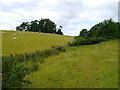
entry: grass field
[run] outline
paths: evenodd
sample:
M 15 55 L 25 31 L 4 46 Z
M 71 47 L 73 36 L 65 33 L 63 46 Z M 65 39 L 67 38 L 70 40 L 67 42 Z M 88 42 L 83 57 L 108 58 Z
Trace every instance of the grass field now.
M 40 65 L 40 66 L 39 70 L 30 74 L 25 77 L 25 80 L 29 80 L 32 81 L 32 84 L 28 84 L 24 85 L 24 87 L 35 88 L 118 88 L 118 41 L 116 40 L 111 40 L 113 41 L 109 41 L 94 45 L 88 45 L 76 47 L 66 47 L 66 49 L 67 51 L 57 56 L 53 56 L 46 59 L 44 64 Z
M 69 36 L 65 36 L 53 34 L 37 33 L 28 32 L 10 31 L 2 31 L 6 33 L 2 33 L 2 43 L 3 47 L 2 49 L 3 53 L 2 51 L 3 56 L 10 56 L 11 54 L 15 55 L 13 54 L 21 54 L 27 52 L 27 53 L 30 52 L 35 52 L 37 50 L 41 51 L 46 49 L 50 49 L 53 46 L 61 46 L 65 45 L 69 42 L 73 40 L 73 37 Z M 13 40 L 14 37 L 18 38 L 15 40 Z M 16 34 L 16 36 L 13 36 L 13 34 Z
M 39 66 L 38 70 L 27 75 L 24 79 L 32 82 L 32 84 L 23 84 L 23 87 L 32 88 L 118 88 L 118 41 L 116 40 L 110 40 L 112 41 L 103 42 L 98 44 L 92 45 L 86 45 L 75 47 L 64 47 L 66 51 L 54 56 L 52 56 L 45 58 L 45 62 L 42 64 L 40 64 L 36 62 Z M 5 31 L 5 33 L 2 33 L 2 52 L 3 56 L 8 56 L 11 54 L 21 54 L 25 52 L 30 52 L 28 53 L 34 52 L 37 50 L 43 51 L 41 50 L 49 49 L 54 46 L 62 46 L 73 40 L 73 37 L 69 36 L 64 36 L 53 34 L 36 33 L 28 32 Z M 22 63 L 22 65 L 28 65 L 26 64 L 32 65 L 33 61 L 28 61 L 28 63 Z M 18 40 L 13 40 L 14 37 L 16 37 L 17 39 Z M 16 33 L 16 36 L 12 35 Z

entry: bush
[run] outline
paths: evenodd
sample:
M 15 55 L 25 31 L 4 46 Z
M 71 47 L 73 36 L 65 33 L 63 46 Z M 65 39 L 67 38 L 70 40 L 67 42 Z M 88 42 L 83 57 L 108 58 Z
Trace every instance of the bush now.
M 2 87 L 5 88 L 16 87 L 20 87 L 22 84 L 22 82 L 26 82 L 22 79 L 26 76 L 25 75 L 29 74 L 28 73 L 28 68 L 26 68 L 18 63 L 17 60 L 14 59 L 9 57 L 3 57 L 2 63 L 3 63 L 2 67 L 3 65 L 2 70 Z
M 39 67 L 38 63 L 39 61 L 42 65 L 44 63 L 45 59 L 46 58 L 53 55 L 57 55 L 61 52 L 63 52 L 66 50 L 62 47 L 57 47 L 59 48 L 54 49 L 56 48 L 52 49 L 43 51 L 37 51 L 34 53 L 26 53 L 12 56 L 14 55 L 11 55 L 11 57 L 2 57 L 3 65 L 2 71 L 3 77 L 2 82 L 3 80 L 2 85 L 3 83 L 3 88 L 6 88 L 19 87 L 23 84 L 21 83 L 32 83 L 29 81 L 24 81 L 23 79 L 25 76 L 26 75 L 34 71 L 37 71 Z M 32 64 L 31 65 L 27 64 L 28 60 L 29 61 L 32 60 Z M 23 63 L 24 61 L 25 63 Z
M 73 43 L 69 43 L 69 46 L 73 46 L 84 45 L 96 44 L 107 40 L 101 37 L 87 38 L 76 37 L 74 42 Z

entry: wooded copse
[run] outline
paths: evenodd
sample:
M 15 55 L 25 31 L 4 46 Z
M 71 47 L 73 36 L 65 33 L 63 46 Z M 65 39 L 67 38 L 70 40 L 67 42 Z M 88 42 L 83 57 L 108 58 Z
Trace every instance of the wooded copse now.
M 62 28 L 64 27 L 60 26 L 59 27 L 58 29 L 57 26 L 55 23 L 56 22 L 54 22 L 49 19 L 43 19 L 41 18 L 40 20 L 36 20 L 29 22 L 24 22 L 19 26 L 16 27 L 16 30 L 19 31 L 28 31 L 37 32 L 50 33 L 58 34 L 63 35 Z
M 104 20 L 104 21 L 97 24 L 92 27 L 89 31 L 86 29 L 82 29 L 82 32 L 81 30 L 79 36 L 77 36 L 75 37 L 73 42 L 71 43 L 70 41 L 68 44 L 69 46 L 73 46 L 86 45 L 94 44 L 98 43 L 112 39 L 119 39 L 120 37 L 120 24 L 119 22 L 115 22 L 111 19 L 106 19 L 108 20 Z
M 92 37 L 101 37 L 109 39 L 113 39 L 120 38 L 120 23 L 119 22 L 115 22 L 111 19 L 106 19 L 108 20 L 104 20 L 104 21 L 97 24 L 92 27 L 89 31 L 86 29 L 84 29 L 81 31 L 79 36 L 84 37 L 89 37 L 87 38 Z

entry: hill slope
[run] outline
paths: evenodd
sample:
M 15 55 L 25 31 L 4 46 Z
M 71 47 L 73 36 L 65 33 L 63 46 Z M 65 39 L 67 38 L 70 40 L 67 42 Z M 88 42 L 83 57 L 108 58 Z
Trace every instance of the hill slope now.
M 118 41 L 116 40 L 111 40 L 113 41 L 109 41 L 94 45 L 88 45 L 76 47 L 66 47 L 67 52 L 62 53 L 58 56 L 53 56 L 46 59 L 44 63 L 40 66 L 39 70 L 30 74 L 25 77 L 25 80 L 29 80 L 32 81 L 32 84 L 26 85 L 24 85 L 24 87 L 43 88 L 117 88 L 118 86 Z
M 16 31 L 1 31 L 6 33 L 2 33 L 2 47 L 3 45 L 2 49 L 3 53 L 2 51 L 3 56 L 8 56 L 12 54 L 19 54 L 27 52 L 35 52 L 37 50 L 43 50 L 51 48 L 53 46 L 60 46 L 65 45 L 69 42 L 73 40 L 73 37 L 69 36 L 58 35 L 54 34 L 42 33 L 24 32 Z M 16 38 L 16 40 L 13 40 L 13 38 Z M 15 36 L 13 35 L 14 33 L 15 35 Z
M 59 55 L 46 58 L 45 57 L 45 62 L 42 64 L 38 64 L 39 66 L 38 70 L 27 75 L 24 79 L 29 80 L 33 83 L 31 84 L 23 84 L 23 87 L 36 88 L 117 88 L 118 86 L 118 41 L 116 40 L 112 40 L 110 41 L 104 42 L 94 45 L 87 45 L 75 47 L 64 47 L 67 51 L 59 54 Z M 73 40 L 73 37 L 68 36 L 64 36 L 52 34 L 37 33 L 27 32 L 6 31 L 5 31 L 5 33 L 2 33 L 2 44 L 3 56 L 8 56 L 11 54 L 20 54 L 26 52 L 34 52 L 37 50 L 43 50 L 48 49 L 54 46 L 60 46 L 65 45 L 69 42 Z M 29 64 L 33 63 L 31 61 L 27 63 L 23 63 L 23 65 Z M 18 38 L 14 41 L 13 39 L 14 37 Z M 16 34 L 15 36 L 12 34 Z

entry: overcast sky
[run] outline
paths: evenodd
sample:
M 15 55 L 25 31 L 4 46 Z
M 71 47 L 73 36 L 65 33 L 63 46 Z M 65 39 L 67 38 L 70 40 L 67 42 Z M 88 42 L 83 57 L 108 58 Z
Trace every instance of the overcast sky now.
M 80 31 L 84 28 L 88 29 L 88 30 L 94 25 L 99 22 L 103 21 L 105 19 L 113 18 L 114 21 L 118 21 L 118 1 L 120 0 L 0 0 L 0 30 L 15 30 L 16 26 L 20 25 L 23 22 L 29 22 L 33 20 L 38 20 L 42 18 L 49 18 L 59 26 L 62 25 L 63 27 L 63 33 L 66 35 L 78 35 Z

